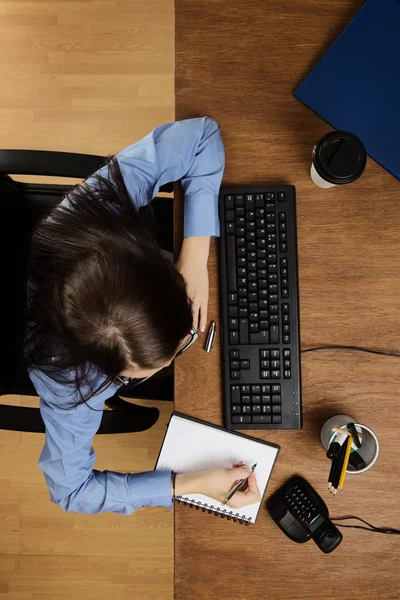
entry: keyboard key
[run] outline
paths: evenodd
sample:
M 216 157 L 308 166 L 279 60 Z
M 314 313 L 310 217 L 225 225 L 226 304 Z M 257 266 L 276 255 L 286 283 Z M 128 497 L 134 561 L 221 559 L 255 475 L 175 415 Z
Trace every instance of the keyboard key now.
M 226 224 L 226 231 L 227 235 L 233 235 L 235 232 L 235 227 L 234 223 L 229 222 L 227 223 Z M 234 238 L 233 240 L 233 252 L 234 250 Z M 228 254 L 229 256 L 231 252 L 229 250 Z
M 280 243 L 280 249 L 281 253 L 286 253 L 287 251 L 287 243 Z
M 262 370 L 261 373 L 261 379 L 269 379 L 271 378 L 271 374 L 270 370 Z
M 230 376 L 232 380 L 236 380 L 240 378 L 240 372 L 238 371 L 231 371 L 231 372 Z
M 233 404 L 232 407 L 232 413 L 241 413 L 241 406 L 237 404 Z
M 243 385 L 242 384 L 241 389 L 242 394 L 250 394 L 250 386 L 248 385 Z
M 284 378 L 286 379 L 290 379 L 291 377 L 291 371 L 289 370 L 285 370 L 284 373 Z
M 242 195 L 236 195 L 235 199 L 235 203 L 236 207 L 244 207 L 244 196 Z
M 250 368 L 250 361 L 248 360 L 241 360 L 240 363 L 240 369 L 247 370 L 251 369 Z
M 291 367 L 291 361 L 289 360 L 284 360 L 284 369 L 290 369 Z
M 251 194 L 246 194 L 245 203 L 246 209 L 249 210 L 254 210 L 255 206 L 254 201 L 254 196 Z
M 282 222 L 286 221 L 286 213 L 284 212 L 279 212 L 278 217 L 280 222 Z
M 286 200 L 286 196 L 285 192 L 281 191 L 282 192 L 278 192 L 277 197 L 278 195 L 278 201 L 283 202 Z
M 282 306 L 282 311 L 283 313 L 288 314 L 289 312 L 289 304 L 285 303 L 283 303 Z
M 278 370 L 275 370 L 271 371 L 271 378 L 274 379 L 280 379 L 281 375 L 281 372 Z
M 245 211 L 244 207 L 237 207 L 236 210 L 236 216 L 239 217 L 244 217 L 245 213 Z
M 271 404 L 271 395 L 269 394 L 264 394 L 261 396 L 261 400 L 262 404 Z M 264 387 L 263 385 L 262 387 Z M 269 385 L 268 387 L 270 387 Z
M 252 413 L 254 414 L 261 413 L 261 406 L 259 405 L 253 405 L 252 408 Z
M 250 413 L 251 413 L 251 406 L 249 405 L 242 405 L 242 412 L 243 414 Z
M 250 404 L 251 400 L 251 396 L 249 395 L 243 395 L 242 398 L 242 403 L 247 405 Z
M 261 359 L 269 359 L 270 355 L 270 351 L 268 350 L 262 350 L 261 349 L 260 354 Z
M 228 322 L 228 326 L 230 330 L 237 330 L 238 328 L 238 320 L 235 318 L 230 318 Z
M 260 394 L 261 390 L 260 385 L 253 385 L 252 384 L 251 389 L 252 394 Z
M 270 414 L 272 413 L 272 409 L 271 405 L 268 405 L 266 404 L 261 406 L 261 413 L 264 414 Z
M 235 360 L 239 358 L 239 350 L 230 350 L 230 358 L 231 360 Z
M 230 366 L 231 370 L 239 370 L 240 366 L 238 365 L 240 365 L 239 361 L 235 360 L 230 362 Z
M 231 400 L 232 404 L 240 404 L 241 400 L 240 391 L 240 386 L 236 385 L 232 385 L 231 388 Z
M 269 332 L 265 330 L 262 331 L 257 333 L 250 333 L 250 343 L 253 344 L 258 344 L 262 345 L 270 343 L 269 342 Z
M 269 369 L 270 367 L 270 361 L 268 360 L 261 360 L 260 364 L 260 368 L 263 369 Z
M 278 324 L 279 322 L 279 315 L 277 314 L 273 314 L 275 315 L 270 315 L 269 320 L 271 325 L 274 324 Z
M 231 331 L 229 334 L 229 340 L 231 345 L 236 345 L 239 343 L 239 339 L 238 332 L 236 331 Z
M 248 344 L 248 337 L 249 333 L 248 326 L 248 320 L 245 318 L 241 318 L 239 321 L 239 336 L 240 344 Z
M 291 350 L 289 349 L 285 349 L 284 348 L 283 353 L 284 358 L 290 358 L 291 354 Z
M 281 404 L 281 395 L 279 394 L 273 394 L 272 397 L 272 403 L 275 404 Z
M 234 293 L 229 293 L 228 296 L 228 301 L 229 305 L 236 305 L 237 303 L 237 295 Z
M 271 368 L 273 369 L 275 369 L 279 370 L 280 368 L 280 361 L 278 360 L 272 360 L 271 363 Z
M 276 394 L 280 393 L 281 389 L 281 388 L 280 384 L 273 384 L 271 387 L 272 394 Z
M 262 414 L 263 415 L 253 415 L 252 420 L 253 423 L 256 424 L 270 424 L 271 422 L 271 416 Z M 235 417 L 233 418 L 237 418 L 239 417 Z
M 283 343 L 285 344 L 289 344 L 290 342 L 290 335 L 287 334 L 283 336 Z
M 247 318 L 248 314 L 248 309 L 246 308 L 240 308 L 239 311 L 239 317 L 242 318 Z
M 233 415 L 232 418 L 232 423 L 235 424 L 250 424 L 251 422 L 251 415 Z M 258 418 L 258 415 L 255 417 L 253 418 Z
M 272 344 L 280 343 L 279 342 L 279 329 L 278 325 L 271 325 L 270 330 L 270 339 Z
M 263 208 L 264 206 L 265 201 L 264 200 L 264 196 L 261 194 L 256 194 L 255 196 L 255 200 L 256 208 Z
M 250 334 L 254 333 L 258 333 L 259 331 L 259 326 L 258 322 L 254 323 L 251 323 L 249 328 Z
M 286 298 L 285 299 L 289 297 L 289 292 L 288 288 L 283 288 L 282 291 L 282 298 Z
M 269 328 L 269 321 L 267 320 L 260 320 L 259 324 L 260 330 L 268 330 Z
M 247 307 L 248 303 L 247 297 L 241 297 L 239 300 L 238 304 L 240 308 Z
M 279 349 L 274 349 L 270 351 L 271 353 L 271 359 L 279 359 L 280 357 L 280 353 Z
M 233 195 L 226 195 L 225 198 L 225 208 L 228 209 L 233 209 L 234 207 L 234 200 Z
M 284 335 L 286 332 L 287 334 L 290 333 L 290 326 L 286 324 L 287 325 L 283 325 L 283 331 Z
M 272 406 L 272 413 L 275 414 L 280 414 L 281 412 L 281 406 L 277 404 L 276 404 Z
M 275 424 L 279 424 L 282 422 L 282 418 L 281 415 L 273 415 L 272 420 L 273 423 Z
M 259 405 L 261 402 L 261 396 L 259 395 L 253 395 L 252 398 L 252 403 L 255 404 Z

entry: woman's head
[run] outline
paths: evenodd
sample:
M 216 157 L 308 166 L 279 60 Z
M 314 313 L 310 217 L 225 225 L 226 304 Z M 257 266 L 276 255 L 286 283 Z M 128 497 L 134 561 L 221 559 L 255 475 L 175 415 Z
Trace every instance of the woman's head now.
M 94 177 L 68 195 L 68 203 L 53 210 L 47 218 L 40 223 L 33 237 L 30 265 L 30 275 L 34 291 L 28 314 L 30 329 L 27 357 L 28 365 L 45 370 L 47 366 L 55 378 L 65 369 L 88 375 L 88 365 L 92 365 L 111 380 L 120 374 L 141 377 L 161 368 L 171 361 L 185 338 L 190 332 L 192 323 L 191 308 L 183 278 L 161 254 L 140 212 L 134 207 L 125 187 L 115 159 L 109 164 L 109 178 Z

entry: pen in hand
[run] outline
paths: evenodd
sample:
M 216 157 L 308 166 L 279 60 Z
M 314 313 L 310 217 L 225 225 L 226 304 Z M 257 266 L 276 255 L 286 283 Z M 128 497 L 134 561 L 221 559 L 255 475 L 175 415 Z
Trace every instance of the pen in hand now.
M 240 480 L 239 480 L 230 491 L 220 505 L 225 506 L 231 499 L 242 486 L 247 479 L 248 478 L 244 478 Z M 253 473 L 257 465 L 257 463 L 256 463 L 252 466 L 251 470 Z

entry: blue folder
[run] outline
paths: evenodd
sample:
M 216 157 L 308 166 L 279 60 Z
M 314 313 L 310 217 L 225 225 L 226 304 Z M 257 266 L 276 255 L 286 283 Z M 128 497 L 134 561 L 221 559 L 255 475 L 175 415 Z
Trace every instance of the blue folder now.
M 358 136 L 363 142 L 369 155 L 400 180 L 400 0 L 368 0 L 343 32 L 295 92 L 296 97 L 336 129 L 348 131 Z

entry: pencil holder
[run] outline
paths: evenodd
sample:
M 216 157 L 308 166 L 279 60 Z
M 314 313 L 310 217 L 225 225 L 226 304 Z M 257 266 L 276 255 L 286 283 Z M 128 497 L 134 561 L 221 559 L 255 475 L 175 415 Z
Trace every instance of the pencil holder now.
M 330 418 L 323 426 L 321 432 L 321 441 L 323 446 L 327 451 L 336 434 L 332 432 L 332 428 L 339 428 L 347 431 L 347 423 L 354 423 L 357 431 L 362 435 L 361 446 L 357 451 L 364 461 L 366 466 L 362 469 L 356 470 L 350 463 L 346 472 L 350 474 L 357 474 L 365 472 L 373 466 L 377 459 L 379 454 L 379 442 L 374 432 L 368 427 L 357 422 L 357 420 L 348 415 L 337 415 Z

